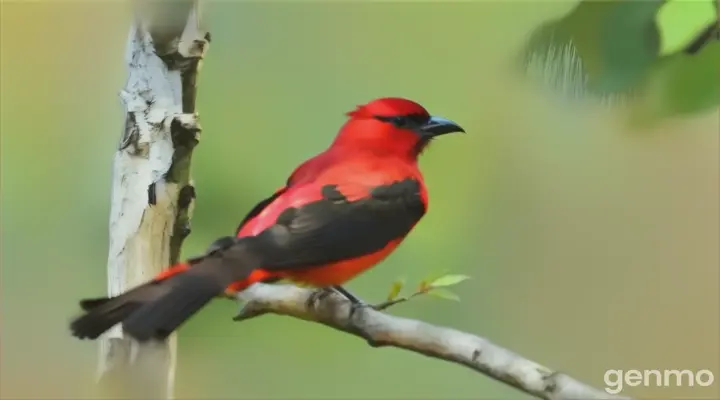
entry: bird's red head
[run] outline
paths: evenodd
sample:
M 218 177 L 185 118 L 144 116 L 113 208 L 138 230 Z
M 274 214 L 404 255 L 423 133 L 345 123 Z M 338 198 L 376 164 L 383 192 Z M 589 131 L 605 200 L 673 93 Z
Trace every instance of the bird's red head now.
M 348 112 L 349 119 L 340 131 L 332 146 L 348 146 L 356 150 L 370 151 L 379 155 L 396 155 L 405 157 L 416 158 L 433 138 L 443 134 L 455 132 L 464 132 L 463 128 L 454 122 L 447 119 L 430 115 L 424 107 L 413 101 L 402 98 L 379 98 Z

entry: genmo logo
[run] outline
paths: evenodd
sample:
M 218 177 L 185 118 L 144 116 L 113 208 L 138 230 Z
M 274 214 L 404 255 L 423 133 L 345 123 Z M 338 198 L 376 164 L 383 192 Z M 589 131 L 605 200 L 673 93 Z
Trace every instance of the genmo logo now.
M 604 375 L 605 391 L 610 394 L 617 394 L 621 392 L 625 386 L 634 387 L 640 386 L 647 387 L 692 387 L 696 386 L 705 387 L 711 386 L 714 382 L 714 374 L 709 370 L 705 369 L 697 371 L 683 370 L 607 370 Z

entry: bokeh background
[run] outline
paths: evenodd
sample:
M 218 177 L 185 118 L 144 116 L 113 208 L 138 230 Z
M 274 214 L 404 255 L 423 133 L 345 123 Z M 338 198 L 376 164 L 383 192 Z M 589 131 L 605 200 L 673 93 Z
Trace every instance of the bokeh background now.
M 606 369 L 711 369 L 717 378 L 713 387 L 627 388 L 625 393 L 646 398 L 718 398 L 720 394 L 718 214 L 719 134 L 717 108 L 639 126 L 628 122 L 631 107 L 607 108 L 593 101 L 567 101 L 518 78 L 511 65 L 532 29 L 571 10 L 574 2 L 341 3 L 209 1 L 204 14 L 214 39 L 200 77 L 199 108 L 205 133 L 194 157 L 193 173 L 198 193 L 192 232 L 182 254 L 195 255 L 216 237 L 229 233 L 254 203 L 282 183 L 294 166 L 325 147 L 352 107 L 382 95 L 414 98 L 433 112 L 461 122 L 469 134 L 439 139 L 421 160 L 432 198 L 430 212 L 407 242 L 381 266 L 348 285 L 368 300 L 383 299 L 395 277 L 404 276 L 412 283 L 442 269 L 473 276 L 455 288 L 462 303 L 423 297 L 392 309 L 392 313 L 478 333 L 527 357 L 601 387 Z M 71 339 L 66 324 L 77 311 L 77 299 L 104 293 L 112 157 L 121 132 L 123 113 L 117 94 L 126 77 L 123 55 L 131 15 L 128 2 L 5 2 L 1 9 L 2 253 L 1 393 L 3 398 L 77 398 L 91 396 L 97 346 Z M 219 300 L 181 329 L 177 395 L 181 398 L 419 398 L 526 398 L 517 392 L 462 367 L 394 349 L 371 349 L 363 341 L 320 326 L 274 315 L 234 324 L 235 304 Z

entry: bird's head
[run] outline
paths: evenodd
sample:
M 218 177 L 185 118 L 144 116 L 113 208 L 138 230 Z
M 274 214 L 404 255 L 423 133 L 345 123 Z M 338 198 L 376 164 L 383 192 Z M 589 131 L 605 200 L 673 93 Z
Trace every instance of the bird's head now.
M 410 100 L 402 98 L 378 98 L 347 113 L 349 119 L 340 131 L 333 145 L 338 146 L 349 146 L 355 149 L 369 151 L 379 154 L 388 154 L 416 158 L 427 146 L 430 141 L 438 136 L 455 132 L 466 132 L 458 124 L 450 120 L 436 116 L 431 116 L 425 108 L 419 104 Z

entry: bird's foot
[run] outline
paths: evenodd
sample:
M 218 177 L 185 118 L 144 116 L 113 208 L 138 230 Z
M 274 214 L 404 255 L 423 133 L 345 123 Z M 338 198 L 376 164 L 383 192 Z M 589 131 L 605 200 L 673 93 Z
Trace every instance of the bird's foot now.
M 337 292 L 331 287 L 323 287 L 314 291 L 308 298 L 306 302 L 306 307 L 309 309 L 313 309 L 317 304 L 328 296 Z
M 347 299 L 351 304 L 350 313 L 349 318 L 352 318 L 356 312 L 362 309 L 367 308 L 375 309 L 375 306 L 368 303 L 362 300 L 341 286 L 332 286 L 331 290 L 341 295 Z
M 369 308 L 375 310 L 375 306 L 371 304 L 364 302 L 352 302 L 351 300 L 351 306 L 349 316 L 350 319 L 352 319 L 358 311 Z
M 320 301 L 321 301 L 331 294 L 338 294 L 347 299 L 351 304 L 349 318 L 353 317 L 357 311 L 368 308 L 373 309 L 378 309 L 377 306 L 367 303 L 341 286 L 335 285 L 337 286 L 332 286 L 324 287 L 314 291 L 307 301 L 306 305 L 309 309 L 313 307 Z

